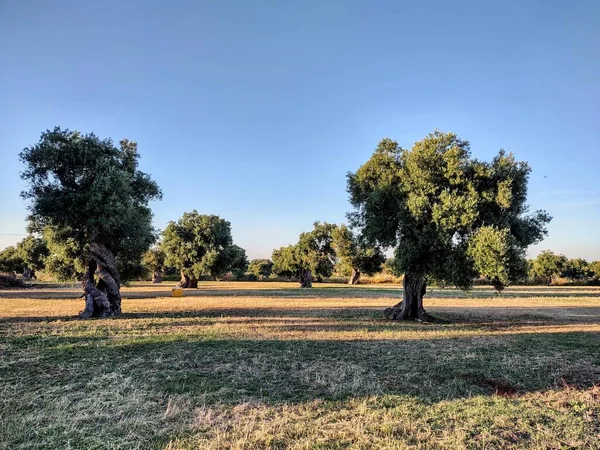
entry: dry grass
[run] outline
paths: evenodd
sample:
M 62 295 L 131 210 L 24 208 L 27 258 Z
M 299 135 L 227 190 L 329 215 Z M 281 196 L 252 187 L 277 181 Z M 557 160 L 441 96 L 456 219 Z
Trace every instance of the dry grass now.
M 124 289 L 123 315 L 114 319 L 81 321 L 74 318 L 82 306 L 78 288 L 58 287 L 0 292 L 0 449 L 61 448 L 236 448 L 446 448 L 600 448 L 600 288 L 512 288 L 500 295 L 481 287 L 467 294 L 452 290 L 432 290 L 425 303 L 429 312 L 450 321 L 446 324 L 393 323 L 380 320 L 381 309 L 395 302 L 402 292 L 398 287 L 321 285 L 312 290 L 300 290 L 290 283 L 234 283 L 202 283 L 200 289 L 187 291 L 185 298 L 169 298 L 169 285 L 136 284 Z

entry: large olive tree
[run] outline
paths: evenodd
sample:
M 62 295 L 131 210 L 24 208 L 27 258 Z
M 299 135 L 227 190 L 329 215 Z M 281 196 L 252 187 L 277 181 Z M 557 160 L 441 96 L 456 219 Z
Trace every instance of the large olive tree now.
M 152 216 L 148 203 L 152 200 L 161 198 L 160 189 L 150 176 L 138 169 L 139 155 L 136 142 L 122 140 L 117 148 L 110 139 L 101 139 L 94 134 L 85 134 L 56 127 L 43 133 L 38 143 L 23 150 L 19 157 L 26 167 L 21 176 L 29 186 L 21 195 L 29 201 L 29 230 L 50 236 L 49 247 L 59 253 L 62 249 L 61 264 L 73 264 L 73 274 L 84 275 L 86 305 L 81 317 L 114 315 L 121 312 L 119 260 L 125 268 L 133 262 L 138 265 L 143 254 L 155 240 L 155 234 L 151 224 Z
M 385 311 L 386 317 L 398 320 L 413 319 L 430 320 L 423 306 L 423 298 L 428 280 L 437 280 L 468 289 L 477 275 L 486 276 L 498 288 L 525 275 L 527 265 L 524 257 L 526 248 L 544 238 L 550 217 L 544 210 L 529 213 L 526 202 L 529 167 L 526 162 L 517 162 L 513 156 L 502 151 L 490 162 L 479 161 L 471 156 L 469 143 L 453 134 L 436 131 L 413 145 L 412 149 L 403 149 L 394 141 L 387 139 L 382 140 L 369 160 L 354 173 L 348 173 L 348 189 L 354 210 L 348 215 L 352 225 L 359 228 L 366 239 L 385 247 L 395 246 L 394 264 L 397 274 L 404 273 L 403 301 Z

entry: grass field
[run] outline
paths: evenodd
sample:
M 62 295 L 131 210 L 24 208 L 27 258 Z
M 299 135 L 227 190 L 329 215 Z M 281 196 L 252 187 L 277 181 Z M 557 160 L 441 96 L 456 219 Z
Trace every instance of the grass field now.
M 450 322 L 446 324 L 392 323 L 380 319 L 382 309 L 398 301 L 399 287 L 323 285 L 304 291 L 289 283 L 237 283 L 201 283 L 198 290 L 188 290 L 184 298 L 169 298 L 171 283 L 161 285 L 137 284 L 123 289 L 123 315 L 114 319 L 80 321 L 75 317 L 83 305 L 79 289 L 54 287 L 0 292 L 0 448 L 13 449 L 113 448 L 220 449 L 292 448 L 297 449 L 393 448 L 494 449 L 600 449 L 600 288 L 550 288 L 514 287 L 497 296 L 491 289 L 479 288 L 467 294 L 454 290 L 432 290 L 425 299 L 427 311 Z

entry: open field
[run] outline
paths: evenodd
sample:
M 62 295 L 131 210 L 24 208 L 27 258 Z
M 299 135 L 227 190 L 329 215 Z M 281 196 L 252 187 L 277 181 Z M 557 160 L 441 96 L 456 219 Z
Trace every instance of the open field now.
M 139 283 L 123 289 L 123 315 L 113 319 L 80 321 L 74 317 L 83 306 L 79 288 L 50 287 L 0 292 L 0 449 L 71 448 L 166 448 L 170 449 L 347 448 L 478 448 L 493 449 L 600 448 L 600 288 L 514 287 L 497 296 L 491 289 L 478 288 L 467 294 L 454 290 L 434 289 L 427 294 L 425 308 L 449 324 L 390 323 L 380 319 L 382 309 L 398 301 L 399 287 L 374 285 L 352 287 L 316 284 L 313 290 L 300 290 L 292 283 L 235 283 L 201 283 L 198 290 L 188 290 L 184 298 L 169 298 L 170 282 L 159 286 Z

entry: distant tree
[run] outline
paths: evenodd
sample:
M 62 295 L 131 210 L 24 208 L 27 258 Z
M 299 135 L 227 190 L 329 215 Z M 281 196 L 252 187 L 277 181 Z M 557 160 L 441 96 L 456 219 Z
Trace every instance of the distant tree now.
M 274 265 L 272 271 L 278 275 L 289 276 L 298 276 L 301 288 L 312 288 L 313 275 L 319 280 L 331 276 L 334 267 L 335 259 L 335 251 L 333 247 L 333 239 L 332 232 L 337 226 L 333 224 L 315 222 L 313 231 L 301 233 L 297 244 L 292 246 L 283 247 L 273 252 L 272 258 Z
M 360 278 L 361 273 L 365 273 L 370 276 L 380 271 L 385 258 L 380 248 L 376 246 L 369 246 L 356 235 L 345 225 L 341 225 L 333 229 L 332 233 L 334 249 L 340 264 L 349 268 L 351 272 L 348 284 L 357 284 Z
M 164 230 L 162 243 L 166 256 L 165 262 L 167 266 L 179 268 L 181 275 L 180 286 L 184 288 L 196 288 L 200 277 L 205 276 L 219 277 L 234 269 L 247 266 L 245 251 L 237 246 L 233 245 L 230 222 L 215 215 L 201 215 L 194 209 L 192 212 L 186 213 L 176 222 L 171 221 Z
M 395 246 L 395 265 L 397 274 L 404 273 L 403 301 L 385 311 L 385 317 L 398 320 L 415 319 L 430 320 L 423 307 L 423 299 L 428 281 L 439 281 L 466 289 L 471 286 L 475 276 L 480 275 L 490 279 L 498 289 L 511 281 L 522 277 L 526 268 L 524 261 L 525 250 L 529 245 L 540 241 L 546 233 L 545 225 L 551 217 L 542 210 L 529 215 L 526 200 L 529 166 L 502 151 L 489 163 L 471 158 L 469 142 L 459 139 L 455 134 L 436 131 L 414 145 L 411 150 L 402 149 L 396 142 L 389 139 L 382 140 L 369 160 L 357 172 L 348 174 L 348 189 L 354 210 L 349 216 L 351 226 L 358 228 L 366 240 L 384 247 Z
M 120 286 L 123 273 L 119 272 L 118 261 L 126 268 L 131 268 L 131 262 L 139 263 L 143 254 L 155 240 L 155 234 L 151 224 L 152 216 L 148 203 L 152 200 L 161 198 L 161 193 L 156 183 L 145 173 L 138 169 L 139 155 L 136 142 L 122 140 L 117 148 L 110 139 L 101 139 L 92 133 L 84 135 L 76 131 L 63 130 L 58 127 L 43 133 L 38 143 L 23 150 L 19 157 L 26 167 L 21 176 L 29 186 L 21 195 L 30 202 L 29 230 L 52 237 L 48 244 L 52 251 L 62 249 L 61 263 L 71 263 L 74 274 L 79 275 L 85 270 L 85 291 L 86 305 L 81 317 L 114 315 L 121 312 Z M 55 263 L 55 259 L 50 261 L 50 268 Z
M 234 244 L 228 250 L 228 259 L 231 261 L 229 270 L 237 280 L 243 277 L 248 268 L 249 264 L 245 249 L 242 248 Z
M 273 268 L 273 262 L 269 259 L 254 259 L 249 262 L 248 272 L 254 275 L 259 278 L 267 278 L 271 275 Z
M 568 259 L 563 255 L 557 255 L 551 251 L 547 250 L 543 250 L 531 263 L 530 272 L 534 277 L 538 277 L 546 280 L 547 285 L 550 285 L 554 277 L 559 276 L 565 268 Z
M 590 263 L 589 264 L 589 269 L 592 274 L 591 276 L 597 279 L 600 279 L 600 261 L 594 261 Z
M 45 240 L 42 238 L 29 235 L 17 244 L 16 250 L 24 265 L 23 272 L 23 279 L 31 279 L 36 277 L 35 272 L 44 269 L 46 259 L 49 254 L 49 250 Z
M 0 252 L 0 273 L 22 273 L 25 267 L 25 263 L 22 258 L 20 254 L 15 246 L 9 246 Z
M 574 259 L 569 259 L 563 267 L 561 275 L 574 281 L 579 281 L 584 280 L 593 276 L 593 272 L 590 270 L 588 262 L 585 259 L 578 258 Z
M 297 256 L 296 251 L 297 250 L 295 245 L 282 246 L 278 249 L 273 250 L 272 257 L 273 264 L 272 271 L 275 275 L 289 278 L 294 277 L 299 277 L 302 268 L 300 258 Z
M 144 255 L 143 259 L 143 263 L 148 267 L 152 274 L 152 283 L 162 283 L 162 278 L 163 268 L 165 264 L 166 255 L 161 245 L 159 244 L 150 248 Z

